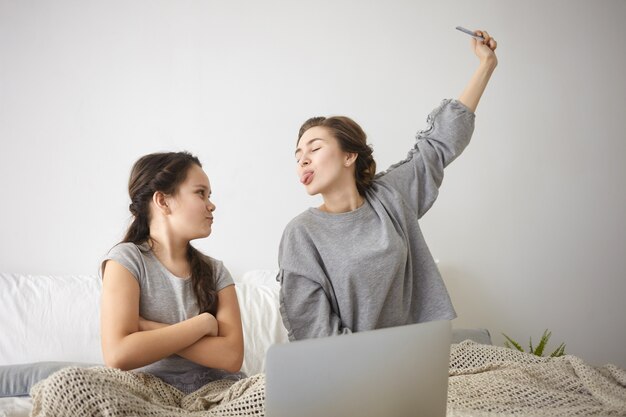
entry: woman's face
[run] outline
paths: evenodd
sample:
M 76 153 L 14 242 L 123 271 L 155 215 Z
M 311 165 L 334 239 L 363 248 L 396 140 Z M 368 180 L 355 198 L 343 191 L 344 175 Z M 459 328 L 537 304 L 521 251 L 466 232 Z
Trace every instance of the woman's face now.
M 216 207 L 210 200 L 211 192 L 211 187 L 208 177 L 201 167 L 194 164 L 189 170 L 185 181 L 181 183 L 175 195 L 167 197 L 168 205 L 171 211 L 169 218 L 172 227 L 181 238 L 188 240 L 203 238 L 209 236 L 212 230 L 213 218 L 213 212 Z
M 320 193 L 324 194 L 332 191 L 335 187 L 340 186 L 346 181 L 354 181 L 354 175 L 347 164 L 351 155 L 342 151 L 337 140 L 326 127 L 316 126 L 307 130 L 299 140 L 295 155 L 297 166 L 297 173 L 300 181 L 305 187 L 308 194 L 313 195 Z

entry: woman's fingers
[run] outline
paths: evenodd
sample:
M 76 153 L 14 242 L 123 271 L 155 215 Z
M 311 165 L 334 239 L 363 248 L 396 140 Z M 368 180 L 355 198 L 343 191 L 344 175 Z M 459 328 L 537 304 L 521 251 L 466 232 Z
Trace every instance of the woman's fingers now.
M 491 38 L 487 31 L 482 31 L 482 35 L 484 39 L 484 43 L 487 45 Z
M 497 43 L 494 38 L 491 37 L 487 31 L 481 30 L 477 30 L 476 33 L 484 38 L 483 44 L 484 44 L 490 48 L 490 49 L 495 50 L 497 47 Z

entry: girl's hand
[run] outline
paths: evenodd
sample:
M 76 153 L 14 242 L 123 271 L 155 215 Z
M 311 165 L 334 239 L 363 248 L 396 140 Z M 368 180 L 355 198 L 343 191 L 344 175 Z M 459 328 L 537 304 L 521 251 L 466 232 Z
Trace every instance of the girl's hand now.
M 491 64 L 494 68 L 497 64 L 497 58 L 494 51 L 497 47 L 497 42 L 486 31 L 482 30 L 475 30 L 474 33 L 483 37 L 485 41 L 481 41 L 474 38 L 471 39 L 472 44 L 472 48 L 474 52 L 479 59 L 482 64 Z
M 218 336 L 218 322 L 217 320 L 212 314 L 208 313 L 203 313 L 201 314 L 206 316 L 207 326 L 207 336 Z

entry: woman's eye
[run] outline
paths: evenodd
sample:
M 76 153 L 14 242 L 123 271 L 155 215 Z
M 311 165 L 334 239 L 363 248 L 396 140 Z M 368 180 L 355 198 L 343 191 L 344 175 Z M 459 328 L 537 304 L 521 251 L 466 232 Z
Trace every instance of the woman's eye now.
M 316 148 L 311 151 L 314 152 L 320 149 L 321 148 Z

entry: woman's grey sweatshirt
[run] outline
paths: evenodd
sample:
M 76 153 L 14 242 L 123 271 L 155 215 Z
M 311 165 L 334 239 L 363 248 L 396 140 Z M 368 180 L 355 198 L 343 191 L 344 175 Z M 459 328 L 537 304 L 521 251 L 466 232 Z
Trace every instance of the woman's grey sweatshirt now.
M 406 159 L 379 173 L 366 193 L 364 204 L 352 212 L 331 214 L 312 207 L 294 218 L 284 230 L 279 249 L 280 310 L 290 340 L 307 339 L 456 317 L 450 298 L 420 229 L 418 219 L 427 212 L 436 199 L 443 179 L 444 170 L 466 147 L 473 133 L 475 114 L 460 101 L 447 99 L 427 117 L 427 128 L 417 134 L 415 143 Z

